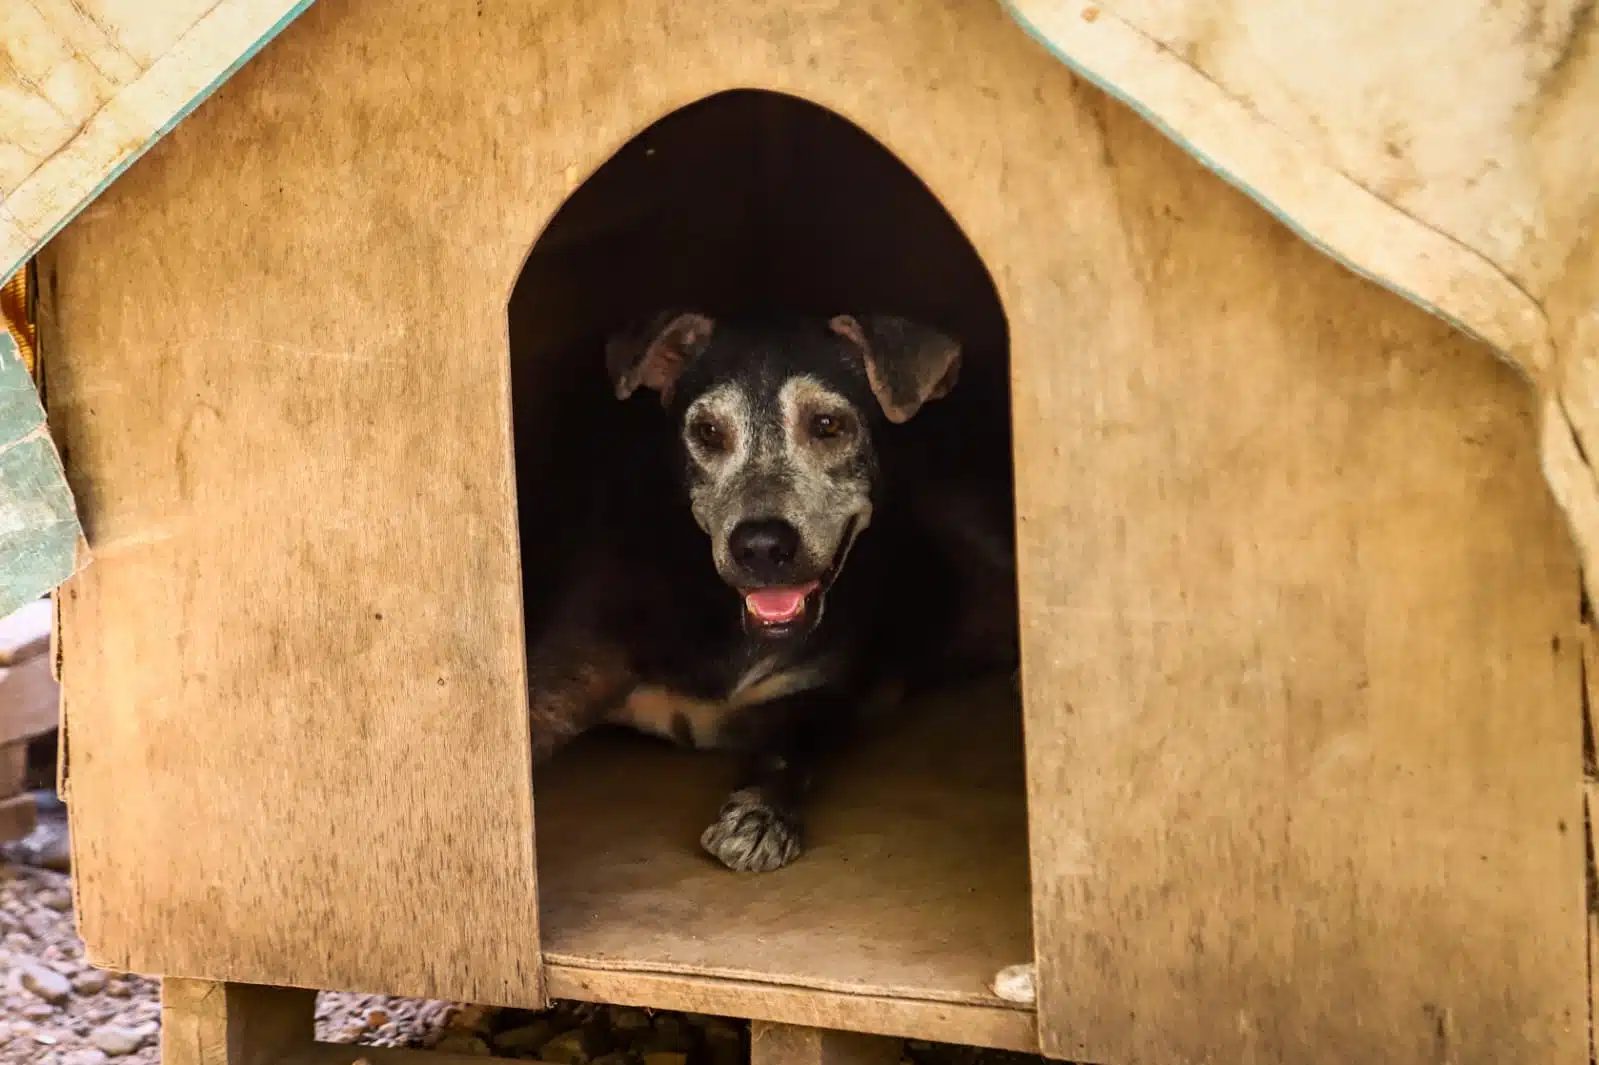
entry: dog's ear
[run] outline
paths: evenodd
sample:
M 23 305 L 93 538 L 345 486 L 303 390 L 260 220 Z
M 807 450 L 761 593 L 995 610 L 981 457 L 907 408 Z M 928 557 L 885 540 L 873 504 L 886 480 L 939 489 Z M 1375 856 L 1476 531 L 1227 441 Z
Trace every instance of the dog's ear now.
M 860 349 L 871 388 L 888 419 L 895 424 L 909 421 L 926 402 L 945 396 L 956 386 L 962 353 L 958 341 L 934 329 L 897 316 L 879 314 L 862 316 L 840 315 L 829 320 L 829 328 Z
M 663 406 L 669 403 L 674 386 L 683 369 L 707 348 L 714 326 L 713 320 L 703 314 L 675 310 L 660 313 L 652 317 L 642 328 L 618 333 L 611 337 L 606 346 L 607 368 L 619 400 L 625 400 L 641 385 L 659 392 Z

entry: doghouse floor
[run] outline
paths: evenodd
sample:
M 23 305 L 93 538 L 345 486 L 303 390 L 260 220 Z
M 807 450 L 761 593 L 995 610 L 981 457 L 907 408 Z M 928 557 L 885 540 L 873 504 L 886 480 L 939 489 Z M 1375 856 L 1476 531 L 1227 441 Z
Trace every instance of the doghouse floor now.
M 919 1001 L 1018 1008 L 995 997 L 988 986 L 1001 967 L 1031 961 L 1032 945 L 1021 729 L 1014 690 L 1003 680 L 929 699 L 912 725 L 874 738 L 852 753 L 815 799 L 806 852 L 796 864 L 775 873 L 743 876 L 724 870 L 698 848 L 697 839 L 731 783 L 732 764 L 718 756 L 682 752 L 638 736 L 593 736 L 575 745 L 539 775 L 535 803 L 543 945 L 548 963 L 603 970 L 680 975 Z

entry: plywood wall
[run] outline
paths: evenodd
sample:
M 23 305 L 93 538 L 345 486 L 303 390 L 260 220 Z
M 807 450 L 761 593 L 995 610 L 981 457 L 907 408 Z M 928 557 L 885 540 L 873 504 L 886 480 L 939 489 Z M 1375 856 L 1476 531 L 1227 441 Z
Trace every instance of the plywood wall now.
M 1578 1062 L 1586 1056 L 1576 569 L 1568 542 L 1540 483 L 1522 387 L 1483 351 L 1320 258 L 1148 128 L 1078 82 L 983 0 L 918 5 L 764 2 L 737 8 L 644 0 L 592 4 L 483 0 L 468 17 L 442 4 L 354 0 L 316 6 L 62 235 L 46 260 L 51 399 L 97 561 L 63 596 L 80 926 L 98 962 L 175 974 L 508 1001 L 530 997 L 534 914 L 504 308 L 526 251 L 566 194 L 629 137 L 669 110 L 730 86 L 778 88 L 838 110 L 884 141 L 938 192 L 990 266 L 1007 309 L 1013 346 L 1042 1039 L 1049 1053 L 1109 1062 Z

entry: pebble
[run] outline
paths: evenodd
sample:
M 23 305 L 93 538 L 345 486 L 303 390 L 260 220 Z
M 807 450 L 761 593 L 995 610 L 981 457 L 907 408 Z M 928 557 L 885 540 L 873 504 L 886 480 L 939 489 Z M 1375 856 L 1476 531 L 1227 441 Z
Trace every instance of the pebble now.
M 687 1065 L 688 1054 L 681 1052 L 654 1052 L 643 1055 L 643 1065 Z
M 487 1056 L 491 1054 L 490 1046 L 481 1037 L 459 1032 L 448 1034 L 436 1044 L 435 1049 L 440 1052 L 478 1056 Z
M 131 990 L 124 981 L 116 979 L 112 979 L 107 982 L 105 989 L 105 993 L 111 997 L 120 998 L 125 998 L 130 996 Z
M 62 891 L 45 892 L 38 897 L 38 901 L 47 907 L 58 912 L 64 913 L 72 910 L 73 905 L 70 893 Z
M 611 1023 L 614 1030 L 621 1032 L 648 1030 L 651 1026 L 650 1018 L 644 1011 L 632 1008 L 620 1008 L 612 1012 Z
M 60 1058 L 60 1065 L 106 1065 L 109 1057 L 102 1051 L 93 1047 L 88 1047 L 68 1052 Z
M 365 1023 L 368 1028 L 376 1029 L 381 1028 L 390 1022 L 390 1016 L 387 1011 L 380 1009 L 373 1009 L 366 1015 Z
M 79 995 L 96 995 L 107 988 L 107 976 L 103 971 L 92 969 L 79 973 L 72 981 L 72 987 Z
M 539 1056 L 542 1061 L 556 1065 L 588 1065 L 591 1056 L 584 1044 L 584 1032 L 578 1028 L 555 1036 L 540 1047 Z
M 40 966 L 24 965 L 20 971 L 20 982 L 23 987 L 47 1002 L 58 1004 L 66 1001 L 71 995 L 71 985 L 67 978 L 49 969 Z
M 743 1059 L 742 1037 L 737 1029 L 724 1023 L 709 1024 L 704 1030 L 705 1042 L 710 1065 L 742 1065 Z
M 47 1002 L 30 1002 L 22 1007 L 21 1013 L 25 1018 L 36 1021 L 49 1019 L 55 1014 L 56 1008 Z
M 480 1005 L 467 1005 L 456 1011 L 450 1018 L 446 1026 L 452 1030 L 474 1032 L 482 1030 L 497 1010 L 493 1008 Z
M 493 1036 L 493 1046 L 504 1053 L 538 1049 L 551 1039 L 554 1033 L 553 1027 L 548 1021 L 540 1020 L 532 1024 L 503 1031 Z
M 146 1038 L 145 1033 L 137 1029 L 117 1025 L 107 1024 L 93 1030 L 89 1037 L 91 1043 L 109 1056 L 116 1057 L 133 1053 L 140 1048 Z
M 691 1043 L 689 1035 L 681 1021 L 677 1017 L 662 1014 L 655 1018 L 652 1036 L 645 1042 L 641 1049 L 656 1052 L 685 1052 L 690 1049 Z

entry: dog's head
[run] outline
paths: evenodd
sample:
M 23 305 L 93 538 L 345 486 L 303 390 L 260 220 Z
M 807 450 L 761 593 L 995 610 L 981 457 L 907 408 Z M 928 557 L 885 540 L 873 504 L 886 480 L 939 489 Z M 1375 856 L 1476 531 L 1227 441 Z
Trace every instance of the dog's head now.
M 925 402 L 946 395 L 958 378 L 959 344 L 935 330 L 891 315 L 863 315 L 781 322 L 716 320 L 700 313 L 675 311 L 658 315 L 639 331 L 612 338 L 606 357 L 617 397 L 625 400 L 641 386 L 657 392 L 674 425 L 683 456 L 689 502 L 694 518 L 711 539 L 713 561 L 721 579 L 741 594 L 746 628 L 774 640 L 804 636 L 820 621 L 827 590 L 840 574 L 856 538 L 870 525 L 879 493 L 879 463 L 873 435 L 884 422 L 905 423 Z

